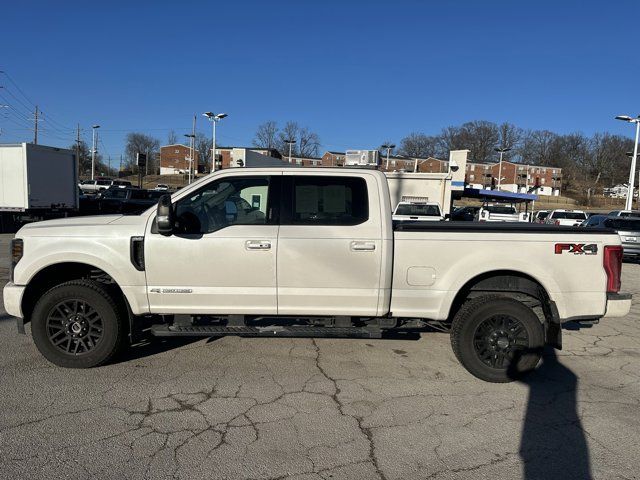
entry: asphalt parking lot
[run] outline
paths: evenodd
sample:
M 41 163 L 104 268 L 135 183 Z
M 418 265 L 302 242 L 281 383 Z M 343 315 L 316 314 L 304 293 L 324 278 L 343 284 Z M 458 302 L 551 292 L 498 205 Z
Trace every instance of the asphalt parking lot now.
M 137 347 L 117 363 L 90 370 L 68 370 L 51 366 L 38 354 L 29 335 L 17 335 L 14 321 L 0 308 L 0 478 L 118 478 L 333 479 L 490 478 L 563 479 L 574 478 L 625 479 L 640 477 L 640 264 L 623 265 L 623 289 L 636 295 L 630 316 L 604 321 L 590 329 L 564 330 L 564 351 L 548 351 L 540 368 L 524 381 L 510 384 L 487 384 L 469 375 L 454 358 L 447 334 L 433 333 L 416 340 L 388 340 L 223 338 L 215 341 L 167 341 Z M 0 236 L 0 286 L 6 281 L 8 235 Z

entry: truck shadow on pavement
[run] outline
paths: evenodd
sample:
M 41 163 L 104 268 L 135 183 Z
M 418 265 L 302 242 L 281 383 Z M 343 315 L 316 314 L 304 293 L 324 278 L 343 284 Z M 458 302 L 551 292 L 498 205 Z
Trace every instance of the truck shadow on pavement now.
M 577 409 L 577 395 L 578 377 L 559 361 L 555 349 L 548 347 L 544 350 L 542 363 L 536 370 L 526 377 L 516 379 L 530 387 L 519 452 L 523 466 L 523 478 L 527 480 L 581 479 L 587 480 L 592 478 L 589 451 L 585 434 Z
M 202 340 L 202 338 L 192 337 L 170 337 L 166 338 L 158 337 L 148 337 L 132 345 L 117 356 L 112 363 L 122 363 L 147 357 L 162 353 L 189 345 Z

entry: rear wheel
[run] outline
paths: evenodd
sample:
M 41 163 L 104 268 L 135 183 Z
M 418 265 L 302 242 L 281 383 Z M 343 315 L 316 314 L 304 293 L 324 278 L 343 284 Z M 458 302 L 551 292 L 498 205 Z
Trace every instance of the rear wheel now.
M 544 327 L 532 309 L 515 299 L 494 295 L 487 295 L 467 301 L 456 315 L 453 321 L 451 333 L 452 348 L 457 358 L 470 373 L 483 380 L 491 382 L 509 382 L 534 369 L 540 360 L 544 343 Z
M 51 362 L 62 367 L 75 368 L 88 368 L 107 363 L 123 346 L 125 337 L 123 315 L 111 294 L 100 283 L 84 280 L 77 280 L 64 283 L 52 288 L 43 295 L 35 306 L 31 320 L 34 342 L 41 353 Z

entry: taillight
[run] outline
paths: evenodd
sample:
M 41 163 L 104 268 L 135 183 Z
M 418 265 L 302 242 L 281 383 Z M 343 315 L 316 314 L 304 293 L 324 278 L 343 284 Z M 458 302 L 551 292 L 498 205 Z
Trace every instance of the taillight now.
M 619 292 L 621 285 L 621 275 L 623 252 L 622 246 L 604 246 L 604 253 L 603 264 L 607 277 L 607 293 L 615 293 Z

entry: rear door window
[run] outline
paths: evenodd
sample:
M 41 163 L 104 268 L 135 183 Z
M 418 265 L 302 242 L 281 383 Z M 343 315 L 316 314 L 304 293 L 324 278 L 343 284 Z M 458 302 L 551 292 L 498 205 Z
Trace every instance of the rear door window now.
M 284 210 L 289 210 L 288 218 L 283 218 L 283 222 L 298 225 L 355 225 L 366 222 L 369 218 L 367 189 L 365 180 L 360 177 L 352 177 L 332 176 L 328 177 L 316 176 L 295 176 L 289 185 L 291 185 L 290 198 L 290 205 Z

